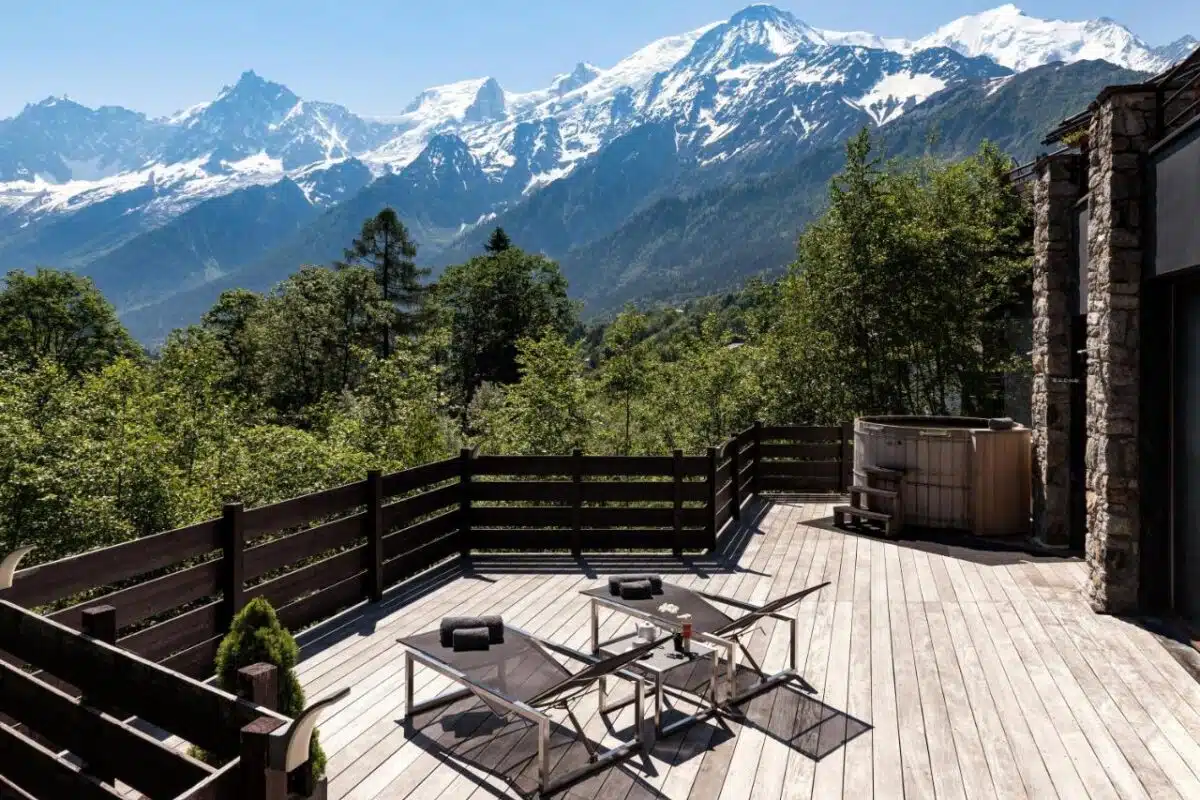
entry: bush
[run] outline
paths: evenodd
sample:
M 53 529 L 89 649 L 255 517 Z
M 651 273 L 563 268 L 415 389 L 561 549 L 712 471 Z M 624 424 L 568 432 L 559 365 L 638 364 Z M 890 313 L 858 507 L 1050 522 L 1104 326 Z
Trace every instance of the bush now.
M 229 632 L 221 642 L 216 658 L 216 672 L 219 686 L 229 692 L 236 693 L 238 669 L 257 663 L 269 663 L 277 667 L 278 687 L 277 711 L 294 718 L 299 717 L 305 706 L 305 695 L 294 670 L 298 659 L 299 649 L 291 634 L 282 626 L 274 610 L 268 601 L 261 597 L 251 599 L 234 618 Z M 314 778 L 321 778 L 325 773 L 326 757 L 318 742 L 318 731 L 314 730 L 310 750 L 310 760 Z

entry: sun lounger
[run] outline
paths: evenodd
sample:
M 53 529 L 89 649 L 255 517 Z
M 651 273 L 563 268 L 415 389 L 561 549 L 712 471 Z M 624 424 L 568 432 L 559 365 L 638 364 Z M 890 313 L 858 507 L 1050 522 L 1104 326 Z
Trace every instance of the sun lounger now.
M 640 677 L 624 668 L 666 639 L 645 644 L 615 657 L 601 659 L 538 638 L 519 629 L 505 626 L 495 618 L 476 620 L 450 618 L 437 630 L 396 640 L 406 648 L 406 723 L 417 713 L 444 706 L 474 694 L 500 717 L 519 716 L 538 727 L 538 778 L 540 791 L 545 794 L 629 756 L 644 746 L 643 683 Z M 593 689 L 602 678 L 614 675 L 632 681 L 635 694 L 635 741 L 601 753 L 587 737 L 571 708 L 572 702 Z M 549 740 L 552 721 L 546 713 L 553 708 L 564 712 L 589 754 L 589 765 L 550 781 Z M 418 704 L 414 702 L 413 663 L 419 663 L 451 679 L 462 688 Z M 553 653 L 584 663 L 585 668 L 572 673 Z
M 624 637 L 600 641 L 599 608 L 605 607 L 652 623 L 672 633 L 679 632 L 685 622 L 691 622 L 693 639 L 723 651 L 726 676 L 726 691 L 718 705 L 729 706 L 781 683 L 795 681 L 808 691 L 812 689 L 797 672 L 796 619 L 778 613 L 827 586 L 828 582 L 813 586 L 759 606 L 732 598 L 666 583 L 656 576 L 639 575 L 610 578 L 606 586 L 584 591 L 591 599 L 591 636 L 593 654 L 599 654 L 604 646 Z M 789 668 L 768 675 L 750 654 L 743 640 L 767 617 L 789 624 Z M 761 679 L 737 689 L 737 657 L 739 652 Z M 734 618 L 714 604 L 735 608 L 747 612 Z M 710 687 L 714 704 L 718 703 L 715 687 Z M 651 583 L 652 591 L 647 595 L 644 588 Z

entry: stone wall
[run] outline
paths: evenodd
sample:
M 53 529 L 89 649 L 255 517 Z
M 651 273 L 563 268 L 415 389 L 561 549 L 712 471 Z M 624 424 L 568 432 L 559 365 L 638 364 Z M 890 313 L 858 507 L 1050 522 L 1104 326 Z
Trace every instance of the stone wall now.
M 1034 230 L 1032 362 L 1033 371 L 1031 413 L 1033 428 L 1034 465 L 1033 486 L 1035 536 L 1047 545 L 1067 545 L 1070 532 L 1070 459 L 1071 385 L 1065 381 L 1070 377 L 1072 360 L 1071 321 L 1076 309 L 1077 260 L 1073 233 L 1074 206 L 1080 196 L 1081 167 L 1078 156 L 1066 154 L 1043 159 L 1038 163 L 1034 188 Z
M 1086 499 L 1088 524 L 1087 555 L 1090 577 L 1086 592 L 1094 610 L 1120 614 L 1135 609 L 1138 601 L 1140 520 L 1138 439 L 1139 431 L 1139 330 L 1140 286 L 1143 258 L 1143 156 L 1154 142 L 1155 98 L 1153 91 L 1112 91 L 1100 98 L 1091 120 L 1089 166 L 1090 214 L 1089 223 Z

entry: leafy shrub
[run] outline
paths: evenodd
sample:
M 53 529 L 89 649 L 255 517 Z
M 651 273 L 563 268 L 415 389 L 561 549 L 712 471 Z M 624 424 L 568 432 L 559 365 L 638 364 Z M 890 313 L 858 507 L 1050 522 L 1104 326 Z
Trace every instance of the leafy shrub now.
M 234 618 L 229 632 L 220 643 L 215 663 L 218 684 L 224 691 L 236 693 L 238 669 L 258 663 L 269 663 L 277 668 L 278 695 L 276 708 L 279 712 L 294 718 L 301 714 L 305 706 L 305 695 L 294 670 L 298 660 L 299 648 L 291 634 L 283 627 L 270 603 L 264 598 L 258 597 L 250 600 Z M 310 747 L 310 760 L 314 777 L 319 778 L 325 774 L 326 756 L 319 745 L 317 731 L 314 730 Z

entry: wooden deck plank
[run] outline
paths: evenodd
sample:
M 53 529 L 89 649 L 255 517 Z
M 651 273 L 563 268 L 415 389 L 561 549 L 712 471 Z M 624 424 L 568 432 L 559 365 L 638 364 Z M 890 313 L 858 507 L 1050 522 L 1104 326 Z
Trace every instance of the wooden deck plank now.
M 1021 710 L 1013 684 L 1000 660 L 996 646 L 981 615 L 978 603 L 952 603 L 943 606 L 949 625 L 961 628 L 959 639 L 964 643 L 969 641 L 978 655 L 984 675 L 1008 741 L 1011 747 L 1027 793 L 1030 798 L 1051 798 L 1059 796 L 1031 727 Z M 947 573 L 942 559 L 931 560 L 934 574 Z
M 1148 632 L 1123 620 L 1094 615 L 1078 595 L 1087 569 L 1075 560 L 999 564 L 832 530 L 825 525 L 832 503 L 781 499 L 763 504 L 735 530 L 731 560 L 692 558 L 693 569 L 664 558 L 671 580 L 757 603 L 826 579 L 833 585 L 790 610 L 797 621 L 801 673 L 816 687 L 816 699 L 870 724 L 868 731 L 817 762 L 777 735 L 806 714 L 801 694 L 779 689 L 747 704 L 725 730 L 706 724 L 654 745 L 648 754 L 585 780 L 561 797 L 621 800 L 702 798 L 947 797 L 1200 797 L 1200 688 Z M 445 614 L 495 612 L 541 636 L 586 649 L 588 606 L 578 589 L 594 586 L 612 559 L 481 558 L 476 571 L 347 615 L 345 624 L 303 649 L 299 673 L 311 697 L 348 684 L 355 690 L 320 726 L 330 762 L 330 797 L 472 799 L 521 796 L 533 787 L 528 732 L 509 725 L 485 735 L 464 736 L 483 715 L 462 715 L 472 701 L 422 720 L 435 744 L 410 741 L 397 723 L 403 711 L 403 657 L 396 636 L 429 628 Z M 587 735 L 607 747 L 628 737 L 632 708 L 602 718 L 593 696 L 575 706 Z M 787 625 L 772 622 L 750 640 L 751 653 L 771 672 L 787 663 Z M 555 734 L 555 768 L 583 762 L 583 748 Z M 419 699 L 450 686 L 430 671 L 417 670 Z M 632 623 L 615 615 L 602 624 L 606 635 Z
M 1014 693 L 1016 706 L 1024 718 L 1059 795 L 1066 798 L 1087 796 L 1087 792 L 1073 762 L 1041 700 L 1026 665 L 1011 640 L 995 603 L 961 603 L 969 620 L 975 623 L 975 635 L 989 639 Z M 961 575 L 961 565 L 956 562 L 947 564 L 948 571 Z
M 921 638 L 927 664 L 932 653 L 931 674 L 936 676 L 940 689 L 940 696 L 961 773 L 963 792 L 967 798 L 994 798 L 996 794 L 988 762 L 984 752 L 974 714 L 970 706 L 961 669 L 945 623 L 942 602 L 921 600 L 907 604 L 915 641 Z M 902 569 L 908 574 L 918 575 L 923 571 L 918 565 L 919 561 L 927 564 L 917 551 L 909 550 L 901 558 Z
M 722 783 L 720 797 L 731 799 L 752 796 L 756 780 L 760 775 L 760 764 L 768 737 L 765 731 L 757 727 L 740 730 L 731 763 Z M 786 546 L 781 554 L 778 546 L 773 552 L 772 560 L 780 566 L 771 580 L 760 578 L 756 586 L 751 590 L 748 602 L 761 605 L 773 597 L 783 596 L 793 584 L 792 579 L 808 528 L 803 528 L 795 534 L 778 538 Z M 786 626 L 779 624 L 772 624 L 770 640 L 760 663 L 766 671 L 782 668 L 787 660 L 784 653 L 787 637 Z M 779 700 L 779 692 L 772 692 L 755 700 L 753 712 L 761 717 L 765 725 L 769 725 L 775 702 Z M 804 507 L 794 508 L 784 519 L 785 530 L 791 530 L 803 515 Z
M 1095 750 L 1093 744 L 1083 732 L 1076 715 L 1081 712 L 1075 705 L 1067 700 L 1068 696 L 1087 703 L 1073 676 L 1065 669 L 1054 670 L 1044 661 L 1042 652 L 1034 644 L 1029 633 L 1019 618 L 1011 602 L 987 603 L 998 614 L 1008 638 L 1025 668 L 1038 698 L 1090 797 L 1099 798 L 1115 798 L 1119 795 Z M 961 564 L 964 574 L 969 580 L 980 568 L 974 564 Z
M 1045 602 L 1042 598 L 1033 597 L 1031 601 L 1041 604 L 1051 625 L 1058 633 L 1059 651 L 1071 664 L 1074 674 L 1088 692 L 1097 710 L 1105 719 L 1109 729 L 1119 740 L 1131 733 L 1136 743 L 1122 743 L 1122 749 L 1153 797 L 1170 797 L 1174 792 L 1184 796 L 1200 796 L 1200 783 L 1176 750 L 1167 742 L 1141 704 L 1123 682 L 1096 642 L 1079 623 L 1069 606 Z M 1140 754 L 1143 749 L 1153 761 L 1146 763 Z M 1014 582 L 1019 583 L 1017 574 L 1013 573 Z M 1164 777 L 1168 782 L 1167 786 L 1161 785 Z
M 1095 684 L 1094 676 L 1088 669 L 1074 670 L 1072 664 L 1078 665 L 1071 648 L 1060 648 L 1061 643 L 1053 633 L 1059 628 L 1056 621 L 1051 625 L 1049 616 L 1044 613 L 1039 615 L 1028 597 L 1013 579 L 1014 571 L 1005 570 L 1000 577 L 1000 581 L 1021 624 L 1046 665 L 1076 720 L 1119 795 L 1125 798 L 1147 798 L 1151 796 L 1132 764 L 1141 763 L 1142 770 L 1156 785 L 1154 797 L 1168 797 L 1174 794 L 1166 779 L 1153 763 L 1139 740 L 1125 725 L 1110 728 L 1101 717 L 1097 709 L 1105 701 L 1111 710 L 1112 704 L 1106 692 Z
M 733 757 L 742 737 L 747 735 L 744 728 L 734 729 L 735 735 L 710 747 L 699 761 L 698 769 L 689 789 L 688 797 L 706 800 L 720 796 Z M 772 565 L 773 550 L 765 547 L 760 551 L 768 556 L 764 559 L 755 559 L 754 572 L 767 572 Z M 743 580 L 739 586 L 741 593 L 726 592 L 730 596 L 748 600 L 748 591 L 753 591 L 757 584 L 753 578 L 748 582 Z M 748 713 L 761 714 L 768 701 L 767 697 L 760 697 L 750 704 Z M 761 661 L 765 647 L 760 641 L 750 643 L 751 652 Z M 793 512 L 770 518 L 775 524 L 791 518 Z
M 901 755 L 905 797 L 930 797 L 935 795 L 935 780 L 923 711 L 906 605 L 903 578 L 900 571 L 899 548 L 891 546 L 884 548 L 884 557 L 890 626 L 892 663 L 896 686 L 898 723 L 900 730 Z M 943 764 L 938 773 L 947 771 Z M 938 776 L 942 783 L 946 783 L 944 776 Z
M 793 748 L 771 735 L 764 735 L 752 786 L 750 796 L 777 799 L 782 795 L 787 778 L 790 757 L 793 753 Z M 819 583 L 824 566 L 817 559 L 818 550 L 815 540 L 823 533 L 818 529 L 806 526 L 802 550 L 792 567 L 789 585 L 773 589 L 772 596 L 779 596 Z M 808 680 L 807 660 L 818 597 L 806 600 L 790 611 L 797 620 L 797 670 Z M 797 695 L 790 689 L 776 693 L 775 702 L 767 722 L 768 731 L 787 730 L 800 713 Z M 774 654 L 769 654 L 767 668 L 772 669 L 785 667 L 786 655 L 783 650 L 788 640 L 787 630 L 781 625 L 776 627 L 772 647 L 778 646 Z M 824 508 L 817 504 L 805 504 L 800 525 L 824 513 Z

